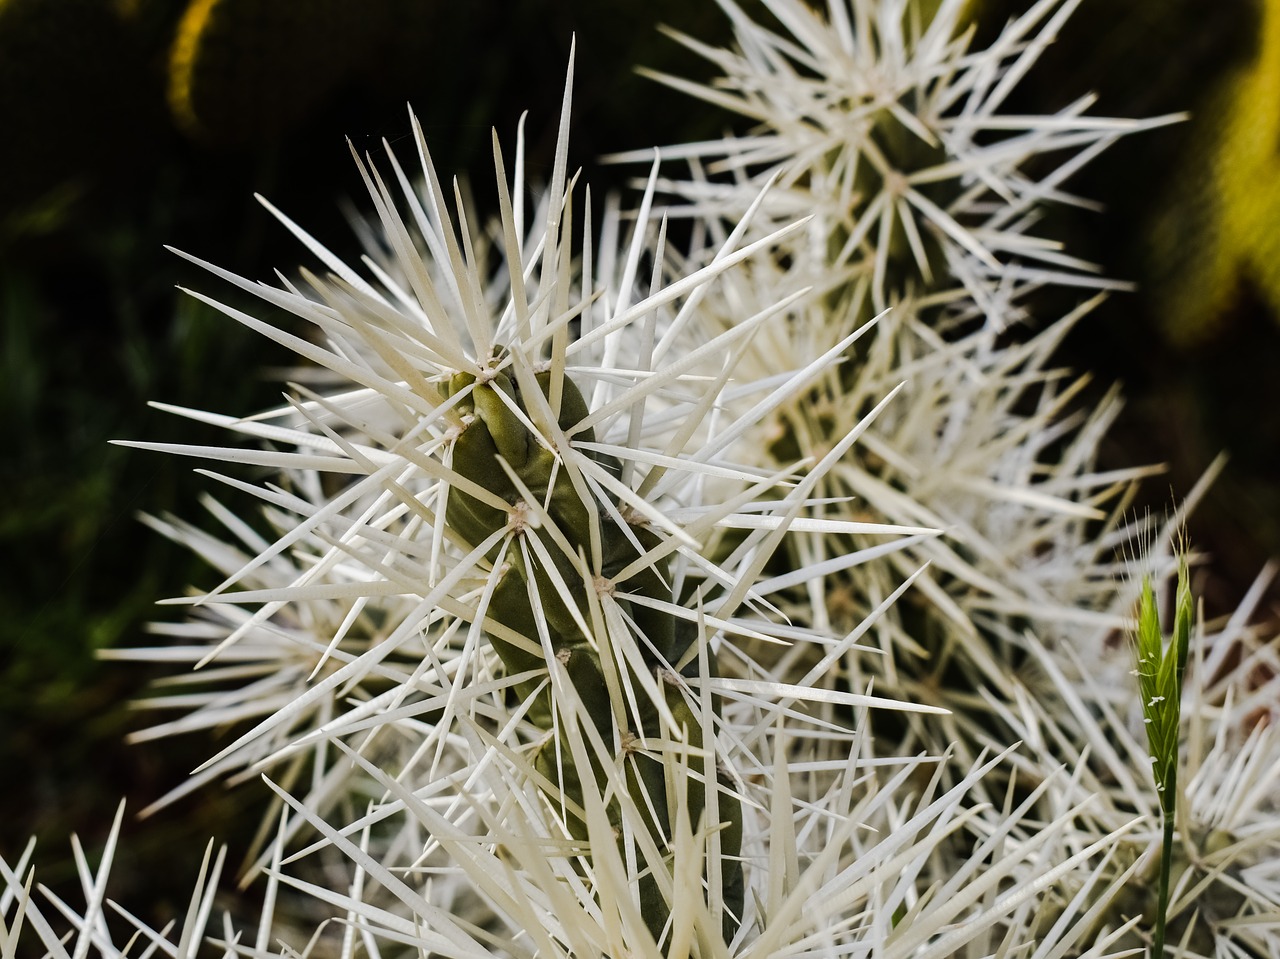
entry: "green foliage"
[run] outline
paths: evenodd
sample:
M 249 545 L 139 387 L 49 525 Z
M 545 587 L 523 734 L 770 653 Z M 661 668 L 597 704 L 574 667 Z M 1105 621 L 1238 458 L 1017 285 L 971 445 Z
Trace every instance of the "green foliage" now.
M 1180 563 L 1175 605 L 1175 618 L 1172 638 L 1166 643 L 1150 579 L 1143 582 L 1138 614 L 1138 626 L 1134 636 L 1136 668 L 1143 704 L 1144 722 L 1151 751 L 1153 775 L 1164 815 L 1172 819 L 1176 803 L 1180 705 L 1193 613 L 1185 556 Z

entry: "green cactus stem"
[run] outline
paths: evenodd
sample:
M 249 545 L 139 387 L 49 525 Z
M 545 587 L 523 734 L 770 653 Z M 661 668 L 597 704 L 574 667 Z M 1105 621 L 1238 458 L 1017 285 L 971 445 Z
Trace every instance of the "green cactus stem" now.
M 673 818 L 663 762 L 632 747 L 637 738 L 659 734 L 660 706 L 648 695 L 637 695 L 632 705 L 613 703 L 596 637 L 586 633 L 587 592 L 598 579 L 611 582 L 660 540 L 646 527 L 621 528 L 602 502 L 584 502 L 550 441 L 532 432 L 541 404 L 525 403 L 515 378 L 497 369 L 477 374 L 457 372 L 442 386 L 443 395 L 457 399 L 463 425 L 452 446 L 452 468 L 511 505 L 506 511 L 456 488 L 449 488 L 445 521 L 470 543 L 479 543 L 505 527 L 513 532 L 491 549 L 487 558 L 499 574 L 487 616 L 530 641 L 525 644 L 491 635 L 491 641 L 506 669 L 514 675 L 547 666 L 539 637 L 548 636 L 552 655 L 563 664 L 576 693 L 604 743 L 618 743 L 628 753 L 627 788 L 659 850 L 667 847 Z M 615 598 L 643 638 L 639 657 L 662 691 L 666 709 L 684 729 L 684 739 L 692 753 L 704 749 L 704 729 L 679 688 L 698 672 L 697 628 L 669 613 L 620 595 Z M 742 810 L 726 788 L 719 802 L 725 940 L 736 932 L 745 899 L 740 855 Z M 565 792 L 564 798 L 581 808 L 581 773 L 564 741 L 547 743 L 536 755 L 535 769 Z M 670 604 L 673 598 L 666 558 L 644 565 L 618 585 L 628 594 Z M 548 732 L 556 727 L 552 685 L 531 679 L 515 689 L 529 703 L 528 721 Z M 519 515 L 535 499 L 560 534 L 542 550 L 522 548 Z M 651 871 L 641 878 L 640 896 L 643 917 L 657 941 L 671 912 Z M 588 415 L 588 405 L 575 384 L 564 377 L 559 392 L 558 427 L 567 434 Z M 690 821 L 695 824 L 706 809 L 705 784 L 692 778 L 686 794 Z M 552 372 L 535 373 L 539 389 L 550 406 L 553 391 Z M 586 837 L 586 824 L 570 813 L 568 826 L 576 838 Z M 611 823 L 620 831 L 622 810 L 616 801 L 609 809 Z M 619 465 L 604 455 L 586 453 L 607 469 Z M 595 441 L 590 428 L 573 434 L 582 441 Z M 592 773 L 603 789 L 607 773 L 598 767 Z M 628 675 L 630 688 L 643 689 L 639 676 Z M 592 545 L 592 528 L 598 529 L 599 556 Z M 626 657 L 617 656 L 618 667 L 629 670 Z M 595 573 L 583 571 L 583 557 Z M 617 728 L 621 716 L 631 728 Z M 714 674 L 714 654 L 706 650 Z M 683 677 L 672 668 L 682 663 Z

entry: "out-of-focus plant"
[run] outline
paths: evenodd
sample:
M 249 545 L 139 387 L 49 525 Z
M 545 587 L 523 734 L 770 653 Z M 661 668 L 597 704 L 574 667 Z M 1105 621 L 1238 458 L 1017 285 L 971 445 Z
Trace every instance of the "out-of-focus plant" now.
M 1277 121 L 1269 106 L 1280 94 L 1280 5 L 1273 0 L 1260 0 L 1254 55 L 1206 91 L 1200 111 L 1202 131 L 1172 178 L 1169 190 L 1183 199 L 1176 205 L 1165 202 L 1149 227 L 1150 261 L 1159 283 L 1153 284 L 1152 295 L 1167 323 L 1166 332 L 1178 342 L 1192 344 L 1209 340 L 1246 289 L 1251 289 L 1265 301 L 1273 316 L 1280 316 L 1280 278 L 1275 223 L 1280 211 L 1280 192 L 1275 189 Z

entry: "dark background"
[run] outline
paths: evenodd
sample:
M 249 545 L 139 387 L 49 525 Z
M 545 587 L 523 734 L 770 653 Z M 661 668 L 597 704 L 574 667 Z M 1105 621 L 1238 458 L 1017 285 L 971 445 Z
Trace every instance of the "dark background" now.
M 5 0 L 0 3 L 0 413 L 15 438 L 0 461 L 0 535 L 6 571 L 0 579 L 0 766 L 9 781 L 0 792 L 0 853 L 12 861 L 28 834 L 41 837 L 40 879 L 58 885 L 71 876 L 65 837 L 74 829 L 96 849 L 121 795 L 135 812 L 164 793 L 215 748 L 203 737 L 129 748 L 122 740 L 142 719 L 126 707 L 151 678 L 147 668 L 95 660 L 99 648 L 142 643 L 155 600 L 209 579 L 198 563 L 135 521 L 139 510 L 199 520 L 198 493 L 207 487 L 188 461 L 106 445 L 113 437 L 218 444 L 218 432 L 146 408 L 149 399 L 243 414 L 277 401 L 276 388 L 256 371 L 288 360 L 265 341 L 174 290 L 180 284 L 230 297 L 221 284 L 161 249 L 170 244 L 254 279 L 293 269 L 307 254 L 252 198 L 259 191 L 342 256 L 358 252 L 339 205 L 344 198 L 368 208 L 348 147 L 380 154 L 384 137 L 412 163 L 406 100 L 419 114 L 439 171 L 469 174 L 482 207 L 491 195 L 490 127 L 497 127 L 510 156 L 518 116 L 527 108 L 532 177 L 550 161 L 571 35 L 578 37 L 571 165 L 584 165 L 595 192 L 622 185 L 633 171 L 593 165 L 601 153 L 716 135 L 734 122 L 632 73 L 635 64 L 705 78 L 707 65 L 653 29 L 663 21 L 711 42 L 727 42 L 728 25 L 714 4 L 601 2 L 523 3 L 312 0 L 295 4 L 221 0 L 206 59 L 186 95 L 171 91 L 173 47 L 189 5 L 184 0 Z M 1229 611 L 1268 557 L 1280 553 L 1280 416 L 1276 415 L 1280 328 L 1261 240 L 1233 236 L 1219 200 L 1224 108 L 1267 71 L 1262 2 L 1206 5 L 1186 0 L 1087 1 L 1018 92 L 1010 112 L 1053 111 L 1092 89 L 1101 96 L 1092 113 L 1134 117 L 1193 110 L 1190 122 L 1122 141 L 1070 185 L 1107 206 L 1106 213 L 1056 212 L 1050 228 L 1073 252 L 1141 285 L 1138 293 L 1116 295 L 1078 327 L 1064 349 L 1063 364 L 1094 373 L 1097 392 L 1123 379 L 1129 406 L 1104 449 L 1109 466 L 1167 462 L 1168 477 L 1148 483 L 1144 502 L 1162 511 L 1188 490 L 1221 449 L 1232 454 L 1228 470 L 1192 523 L 1191 543 L 1213 557 L 1199 584 L 1211 611 Z M 142 824 L 130 819 L 109 894 L 158 916 L 181 909 L 208 835 L 233 841 L 256 823 L 262 795 L 251 787 L 186 799 Z M 1200 270 L 1213 293 L 1185 307 L 1158 293 Z M 983 0 L 979 43 L 1025 5 L 1009 0 Z M 1239 167 L 1240 177 L 1280 173 L 1271 143 Z M 1058 292 L 1036 305 L 1044 318 L 1072 308 L 1076 295 Z M 1278 115 L 1280 100 L 1251 103 L 1260 115 Z

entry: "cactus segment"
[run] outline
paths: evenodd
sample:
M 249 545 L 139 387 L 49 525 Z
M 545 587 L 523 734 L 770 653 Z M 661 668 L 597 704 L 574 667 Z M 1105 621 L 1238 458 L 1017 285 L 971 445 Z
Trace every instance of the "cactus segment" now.
M 632 704 L 614 704 L 597 643 L 611 639 L 584 633 L 589 607 L 587 593 L 603 582 L 618 588 L 614 599 L 640 635 L 639 657 L 662 690 L 666 709 L 680 728 L 673 731 L 696 753 L 702 753 L 704 729 L 679 688 L 684 680 L 671 670 L 687 657 L 686 674 L 697 675 L 697 656 L 686 657 L 699 636 L 690 623 L 628 596 L 669 603 L 674 601 L 667 559 L 654 560 L 619 584 L 612 579 L 661 541 L 656 533 L 640 526 L 624 531 L 614 519 L 617 503 L 583 502 L 550 439 L 529 429 L 541 416 L 524 401 L 515 378 L 501 371 L 455 372 L 440 388 L 446 399 L 464 393 L 456 406 L 464 422 L 452 444 L 451 468 L 511 504 L 506 512 L 451 486 L 446 500 L 445 521 L 466 540 L 476 545 L 506 526 L 513 534 L 492 547 L 487 557 L 499 575 L 487 615 L 541 647 L 544 635 L 604 743 L 621 742 L 628 790 L 659 850 L 667 847 L 674 815 L 664 762 L 631 746 L 638 739 L 661 736 L 660 706 L 641 692 Z M 744 900 L 740 853 L 743 810 L 727 788 L 719 801 L 725 915 L 723 933 L 727 941 L 736 931 Z M 535 768 L 581 809 L 581 780 L 570 750 L 549 741 L 536 753 Z M 529 680 L 514 691 L 529 702 L 528 721 L 548 732 L 557 727 L 552 685 Z M 648 873 L 640 879 L 641 912 L 657 940 L 671 911 L 655 879 Z M 566 435 L 589 414 L 588 406 L 576 384 L 564 377 L 556 423 Z M 530 649 L 491 635 L 490 640 L 508 672 L 520 673 L 548 665 Z M 536 545 L 528 540 L 526 495 L 536 500 L 559 535 L 540 535 Z M 691 777 L 687 790 L 688 815 L 695 824 L 706 808 L 705 783 Z M 533 376 L 548 404 L 552 393 L 552 374 L 544 371 Z M 585 838 L 587 825 L 570 815 L 569 830 L 578 838 Z M 610 821 L 621 834 L 621 809 L 616 801 L 609 808 Z M 600 454 L 584 453 L 608 470 L 618 463 Z M 599 554 L 593 556 L 592 523 L 599 529 Z M 580 429 L 574 437 L 593 443 L 594 430 Z M 624 680 L 634 690 L 644 687 L 634 672 Z M 593 772 L 602 791 L 608 778 L 602 768 Z M 616 729 L 617 716 L 626 716 L 631 729 Z M 629 670 L 625 656 L 612 656 L 621 669 Z

